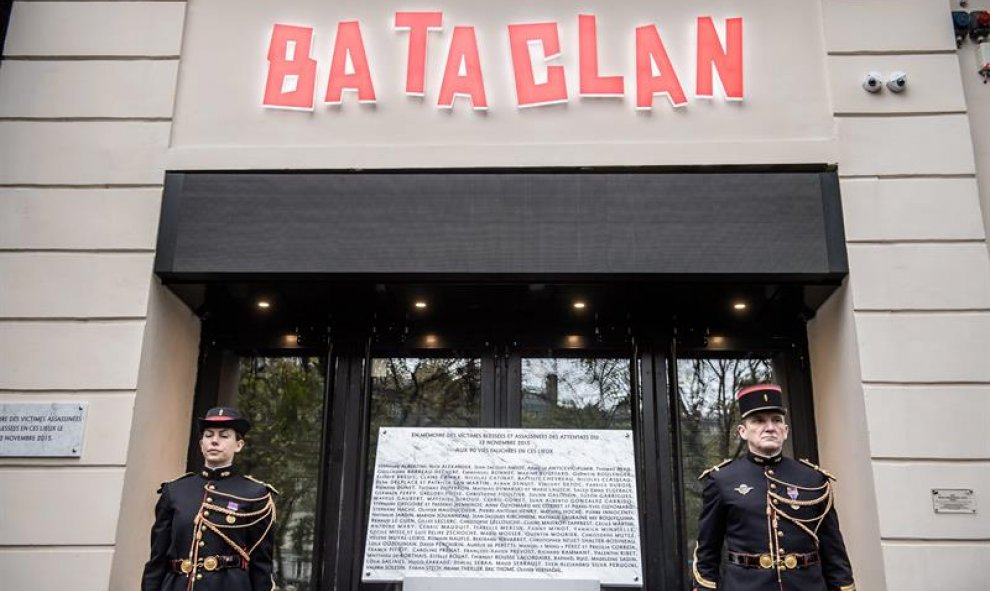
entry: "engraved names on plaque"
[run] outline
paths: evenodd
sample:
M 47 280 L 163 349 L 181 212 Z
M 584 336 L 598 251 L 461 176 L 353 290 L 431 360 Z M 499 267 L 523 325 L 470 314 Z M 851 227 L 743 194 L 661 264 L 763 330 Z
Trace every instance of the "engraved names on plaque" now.
M 87 402 L 20 403 L 2 402 L 0 406 L 0 457 L 81 457 Z
M 406 576 L 590 579 L 609 585 L 642 586 L 639 531 L 632 436 L 629 431 L 383 428 L 380 433 L 362 579 L 369 582 L 401 581 Z

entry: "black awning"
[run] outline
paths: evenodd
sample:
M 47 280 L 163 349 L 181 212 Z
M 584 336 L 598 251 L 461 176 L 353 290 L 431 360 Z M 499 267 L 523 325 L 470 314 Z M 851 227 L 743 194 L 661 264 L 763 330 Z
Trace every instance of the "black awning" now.
M 402 279 L 605 280 L 628 278 L 687 281 L 757 281 L 837 285 L 848 271 L 836 174 L 832 172 L 532 172 L 421 171 L 415 172 L 196 172 L 167 174 L 155 271 L 168 283 L 278 279 Z

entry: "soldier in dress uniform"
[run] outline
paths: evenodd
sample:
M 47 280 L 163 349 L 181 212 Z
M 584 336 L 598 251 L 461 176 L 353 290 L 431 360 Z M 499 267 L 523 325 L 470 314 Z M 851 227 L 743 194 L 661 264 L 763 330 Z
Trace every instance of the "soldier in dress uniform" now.
M 273 530 L 276 516 L 273 494 L 278 494 L 274 488 L 249 476 L 239 474 L 233 464 L 235 455 L 245 446 L 243 436 L 250 428 L 250 423 L 236 408 L 218 407 L 209 410 L 199 423 L 201 433 L 200 446 L 206 464 L 201 471 L 188 473 L 161 485 L 151 536 L 151 553 L 143 574 L 141 591 L 272 591 L 275 587 L 272 575 Z
M 788 433 L 780 386 L 763 384 L 743 389 L 736 395 L 742 420 L 736 430 L 749 447 L 745 456 L 715 466 L 701 475 L 704 485 L 698 537 L 693 564 L 694 590 L 716 589 L 723 591 L 855 591 L 855 584 L 833 504 L 832 475 L 806 460 L 796 461 L 781 454 Z M 721 565 L 723 540 L 727 548 L 726 564 Z

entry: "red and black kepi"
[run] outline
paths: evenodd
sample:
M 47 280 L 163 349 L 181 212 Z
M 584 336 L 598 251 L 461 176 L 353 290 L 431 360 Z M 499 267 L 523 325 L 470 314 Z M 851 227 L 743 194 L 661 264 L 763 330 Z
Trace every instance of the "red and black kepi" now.
M 786 415 L 786 410 L 783 404 L 781 387 L 774 384 L 759 384 L 744 388 L 737 393 L 736 397 L 739 407 L 741 418 L 745 418 L 749 415 L 756 412 L 779 412 Z
M 250 430 L 251 426 L 250 421 L 237 409 L 233 407 L 215 407 L 208 410 L 204 417 L 198 419 L 200 431 L 210 428 L 227 428 L 235 430 L 243 436 Z

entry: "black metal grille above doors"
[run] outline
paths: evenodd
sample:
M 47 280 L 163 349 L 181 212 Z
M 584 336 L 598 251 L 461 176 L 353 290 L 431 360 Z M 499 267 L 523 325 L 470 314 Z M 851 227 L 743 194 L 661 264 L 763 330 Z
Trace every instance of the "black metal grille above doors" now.
M 836 176 L 831 172 L 490 172 L 428 171 L 420 172 L 278 173 L 168 173 L 164 198 L 162 222 L 155 271 L 167 281 L 279 277 L 541 277 L 643 277 L 692 280 L 714 278 L 837 284 L 847 269 Z

